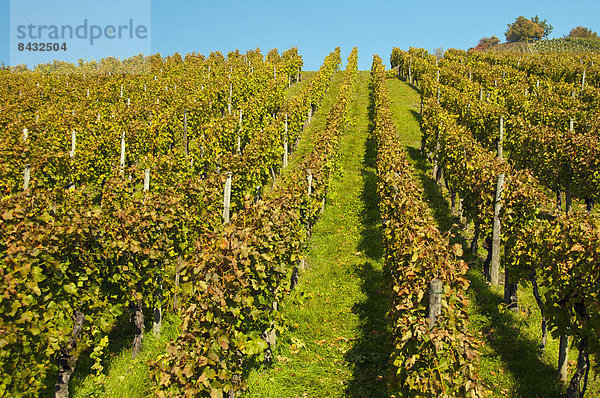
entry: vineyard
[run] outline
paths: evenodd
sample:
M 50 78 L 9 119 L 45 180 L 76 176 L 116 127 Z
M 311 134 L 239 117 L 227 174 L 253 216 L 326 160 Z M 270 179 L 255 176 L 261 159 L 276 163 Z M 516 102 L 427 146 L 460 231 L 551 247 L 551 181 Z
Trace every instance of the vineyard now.
M 323 396 L 383 397 L 414 396 L 594 396 L 600 392 L 597 380 L 600 327 L 600 221 L 595 204 L 600 198 L 600 56 L 582 52 L 569 55 L 447 51 L 441 59 L 421 49 L 392 50 L 389 71 L 375 54 L 370 72 L 357 71 L 358 50 L 352 48 L 343 71 L 340 47 L 325 57 L 318 72 L 304 72 L 301 54 L 292 50 L 220 54 L 141 58 L 75 65 L 56 63 L 30 71 L 0 70 L 0 157 L 0 245 L 2 249 L 0 297 L 0 396 L 318 397 Z

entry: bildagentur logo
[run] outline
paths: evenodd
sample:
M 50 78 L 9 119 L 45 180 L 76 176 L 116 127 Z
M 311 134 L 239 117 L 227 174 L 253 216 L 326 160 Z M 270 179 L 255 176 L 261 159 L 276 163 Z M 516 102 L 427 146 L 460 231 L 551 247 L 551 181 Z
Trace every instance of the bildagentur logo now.
M 147 55 L 151 54 L 151 0 L 105 0 L 101 1 L 79 0 L 11 0 L 10 49 L 10 64 L 14 66 L 24 64 L 33 69 L 34 65 L 63 61 L 75 63 L 82 61 L 96 61 L 108 57 L 124 59 L 141 54 Z
M 140 40 L 147 39 L 149 34 L 148 27 L 142 24 L 134 24 L 134 19 L 129 19 L 128 23 L 124 24 L 113 24 L 103 25 L 89 24 L 88 19 L 84 19 L 82 24 L 76 26 L 70 25 L 43 25 L 30 23 L 27 25 L 17 25 L 17 39 L 22 40 L 39 40 L 43 42 L 50 40 L 87 40 L 91 46 L 103 39 L 107 40 L 140 39 Z

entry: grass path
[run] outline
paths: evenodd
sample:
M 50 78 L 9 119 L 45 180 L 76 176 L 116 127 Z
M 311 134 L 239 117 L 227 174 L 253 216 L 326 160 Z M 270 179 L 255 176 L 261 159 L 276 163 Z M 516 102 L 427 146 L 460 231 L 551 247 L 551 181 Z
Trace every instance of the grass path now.
M 272 366 L 256 370 L 249 375 L 249 389 L 245 397 L 387 397 L 384 378 L 388 355 L 386 340 L 386 303 L 381 291 L 381 234 L 376 195 L 376 180 L 374 166 L 374 148 L 368 138 L 370 127 L 368 110 L 369 100 L 368 81 L 370 72 L 358 72 L 350 112 L 351 126 L 341 140 L 341 176 L 333 184 L 326 210 L 314 229 L 307 255 L 307 269 L 301 276 L 299 287 L 284 303 L 284 314 L 292 329 L 279 340 L 275 354 L 275 362 Z

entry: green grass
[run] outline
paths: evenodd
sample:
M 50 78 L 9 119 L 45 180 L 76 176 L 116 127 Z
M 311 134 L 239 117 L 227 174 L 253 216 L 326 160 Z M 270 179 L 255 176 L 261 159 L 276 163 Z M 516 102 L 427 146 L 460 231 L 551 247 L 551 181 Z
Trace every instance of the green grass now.
M 492 396 L 497 397 L 558 397 L 564 390 L 557 378 L 558 339 L 554 339 L 549 335 L 545 352 L 541 355 L 538 348 L 541 338 L 541 317 L 530 287 L 520 285 L 518 291 L 521 312 L 517 314 L 506 310 L 502 303 L 503 295 L 503 287 L 489 285 L 482 272 L 482 260 L 485 256 L 484 250 L 480 248 L 476 256 L 465 251 L 464 259 L 471 265 L 467 275 L 471 282 L 469 293 L 471 304 L 469 311 L 471 330 L 480 334 L 485 344 L 480 348 L 481 358 L 478 371 Z M 387 80 L 392 99 L 392 109 L 400 140 L 404 143 L 409 158 L 415 167 L 416 177 L 423 186 L 425 197 L 442 232 L 453 234 L 450 238 L 453 243 L 462 243 L 465 249 L 473 234 L 472 229 L 465 229 L 451 212 L 448 195 L 431 177 L 431 167 L 420 152 L 420 135 L 418 127 L 420 100 L 416 90 L 397 78 Z M 600 384 L 591 372 L 586 396 L 600 396 Z M 570 364 L 569 375 L 573 374 L 578 351 L 573 348 L 569 354 Z M 504 275 L 500 275 L 503 282 Z
M 71 397 L 80 398 L 103 397 L 126 398 L 144 398 L 152 395 L 152 389 L 153 385 L 149 375 L 148 361 L 164 353 L 167 341 L 177 337 L 179 321 L 178 317 L 172 313 L 167 313 L 163 321 L 163 328 L 160 336 L 156 339 L 152 333 L 151 314 L 145 314 L 146 320 L 146 330 L 143 341 L 142 350 L 135 360 L 131 358 L 131 349 L 133 338 L 133 328 L 128 318 L 128 314 L 123 315 L 114 329 L 109 336 L 109 345 L 106 350 L 106 354 L 101 363 L 105 368 L 102 376 L 96 377 L 91 369 L 93 362 L 89 357 L 90 352 L 86 351 L 81 354 L 69 384 Z M 54 384 L 56 380 L 56 374 L 51 374 L 47 381 L 48 386 L 42 396 L 50 398 L 54 396 Z
M 252 371 L 248 377 L 249 388 L 246 397 L 387 397 L 385 378 L 387 372 L 388 346 L 387 301 L 382 291 L 381 231 L 377 205 L 374 148 L 368 137 L 370 128 L 368 113 L 368 72 L 360 72 L 357 78 L 350 112 L 351 126 L 341 140 L 341 175 L 333 184 L 325 213 L 314 228 L 307 255 L 307 270 L 302 273 L 298 289 L 285 301 L 283 313 L 292 329 L 280 338 L 276 349 L 274 365 Z
M 286 89 L 285 94 L 285 100 L 287 101 L 291 99 L 297 95 L 301 93 L 306 83 L 316 72 L 312 71 L 301 71 L 301 78 L 300 82 L 292 84 L 292 86 Z
M 325 127 L 327 114 L 336 100 L 339 92 L 339 88 L 343 77 L 344 71 L 338 71 L 334 73 L 329 89 L 323 98 L 320 106 L 313 115 L 311 123 L 307 125 L 304 131 L 300 134 L 298 146 L 289 159 L 287 170 L 293 170 L 314 147 L 314 139 L 315 135 L 318 131 L 322 131 Z

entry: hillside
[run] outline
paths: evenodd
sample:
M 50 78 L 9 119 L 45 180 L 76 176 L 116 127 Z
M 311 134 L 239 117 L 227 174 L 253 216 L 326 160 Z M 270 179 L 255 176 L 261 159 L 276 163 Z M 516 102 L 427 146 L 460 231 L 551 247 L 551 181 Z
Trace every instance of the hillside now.
M 564 38 L 560 38 L 543 40 L 533 43 L 522 42 L 506 43 L 501 43 L 494 46 L 490 47 L 488 51 L 501 52 L 528 53 L 528 54 L 543 53 L 559 53 L 596 52 L 600 52 L 600 40 L 594 39 L 571 38 L 568 37 Z

